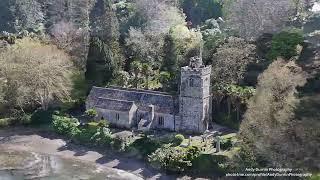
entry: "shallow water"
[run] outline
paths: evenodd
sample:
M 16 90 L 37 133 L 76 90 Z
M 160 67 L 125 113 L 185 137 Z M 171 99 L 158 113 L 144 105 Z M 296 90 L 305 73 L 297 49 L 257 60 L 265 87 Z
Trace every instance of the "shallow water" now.
M 65 159 L 55 156 L 36 153 L 25 152 L 7 151 L 0 151 L 0 180 L 28 180 L 26 179 L 35 180 L 100 180 L 106 179 L 115 180 L 130 180 L 141 179 L 139 177 L 127 172 L 111 168 L 105 168 L 101 167 L 95 165 L 73 160 Z

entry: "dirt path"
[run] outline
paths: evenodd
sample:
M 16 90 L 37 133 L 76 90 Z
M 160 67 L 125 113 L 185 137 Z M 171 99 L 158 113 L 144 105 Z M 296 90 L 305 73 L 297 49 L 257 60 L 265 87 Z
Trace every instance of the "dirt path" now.
M 67 142 L 60 137 L 53 133 L 48 131 L 32 128 L 25 128 L 20 127 L 16 128 L 12 128 L 0 130 L 0 148 L 5 149 L 20 151 L 24 151 L 41 153 L 60 156 L 60 157 L 80 160 L 83 161 L 96 163 L 98 165 L 104 167 L 114 168 L 126 171 L 150 180 L 156 179 L 167 180 L 172 179 L 176 179 L 175 177 L 166 175 L 158 172 L 147 166 L 147 164 L 142 161 L 136 159 L 123 157 L 113 153 L 100 153 L 94 150 L 93 150 Z

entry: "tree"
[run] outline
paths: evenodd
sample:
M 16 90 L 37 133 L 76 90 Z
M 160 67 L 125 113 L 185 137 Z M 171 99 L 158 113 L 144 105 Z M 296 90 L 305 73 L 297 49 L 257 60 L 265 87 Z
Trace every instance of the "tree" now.
M 269 1 L 261 0 L 238 0 L 230 3 L 225 3 L 225 7 L 227 18 L 227 24 L 243 38 L 248 39 L 256 39 L 264 33 L 273 33 L 281 31 L 288 23 L 294 19 L 294 17 L 299 16 L 297 13 L 297 8 L 301 9 L 305 9 L 306 1 L 301 0 L 301 1 L 296 2 L 292 0 L 267 0 Z
M 214 19 L 222 16 L 222 3 L 216 0 L 196 0 L 198 1 L 192 0 L 179 0 L 181 1 L 181 5 L 183 9 L 187 16 L 187 20 L 192 22 L 193 25 L 201 25 L 205 20 L 209 19 L 214 18 Z
M 169 92 L 170 91 L 176 91 L 176 89 L 173 89 L 173 86 L 175 86 L 171 84 L 175 84 L 174 80 L 175 79 L 171 77 L 172 75 L 171 73 L 166 71 L 162 71 L 161 73 L 160 71 L 159 78 L 159 82 L 161 83 L 163 91 Z
M 27 106 L 35 106 L 40 105 L 42 110 L 47 110 L 54 102 L 68 100 L 70 96 L 71 86 L 72 86 L 71 77 L 74 71 L 73 65 L 68 55 L 53 45 L 41 43 L 39 40 L 28 38 L 25 38 L 16 40 L 16 44 L 12 45 L 5 51 L 0 54 L 0 65 L 1 79 L 5 82 L 4 87 L 6 90 L 6 99 L 10 101 L 13 107 L 18 107 L 22 110 Z
M 317 149 L 320 143 L 318 138 L 320 133 L 316 130 L 320 128 L 319 118 L 312 119 L 305 115 L 299 119 L 297 112 L 298 108 L 302 102 L 297 94 L 297 89 L 306 83 L 306 73 L 293 61 L 286 61 L 282 59 L 278 59 L 272 63 L 264 73 L 259 77 L 256 95 L 250 99 L 245 117 L 240 128 L 240 136 L 244 142 L 254 153 L 258 160 L 257 162 L 261 164 L 263 162 L 270 166 L 277 166 L 303 167 L 308 169 L 317 167 L 318 160 L 314 160 L 314 154 L 320 152 Z
M 120 41 L 120 25 L 117 17 L 116 10 L 113 5 L 111 1 L 101 0 L 97 0 L 90 14 L 90 29 L 91 37 L 95 37 L 99 38 L 102 42 L 106 44 L 106 49 L 112 53 L 113 62 L 118 66 L 120 71 L 123 64 L 123 58 L 124 60 L 122 49 L 121 50 L 119 39 Z
M 180 10 L 170 4 L 164 1 L 150 0 L 137 0 L 135 4 L 136 10 L 135 18 L 141 20 L 137 26 L 129 28 L 129 35 L 126 39 L 126 45 L 131 49 L 131 55 L 143 62 L 148 62 L 153 64 L 160 65 L 163 59 L 163 51 L 164 41 L 165 35 L 169 32 L 170 28 L 174 27 L 177 25 L 185 23 L 185 18 Z
M 201 31 L 203 39 L 203 58 L 205 63 L 206 63 L 212 59 L 212 56 L 218 47 L 222 44 L 223 44 L 226 38 L 226 34 L 220 29 L 220 26 L 217 20 L 213 19 L 210 19 L 206 20 L 204 25 L 201 27 Z
M 85 76 L 89 86 L 105 86 L 108 82 L 109 84 L 117 71 L 117 65 L 114 61 L 113 55 L 111 51 L 107 47 L 105 43 L 99 38 L 95 37 L 94 36 L 91 40 L 88 57 Z
M 175 50 L 177 54 L 177 61 L 178 67 L 180 67 L 188 64 L 191 57 L 200 55 L 200 50 L 203 42 L 202 41 L 202 36 L 201 32 L 197 29 L 193 29 L 189 30 L 186 26 L 182 25 L 178 25 L 170 29 L 170 35 L 173 40 Z
M 76 63 L 81 67 L 86 63 L 82 62 L 81 61 L 81 52 L 79 55 L 79 49 L 82 49 L 83 45 L 86 34 L 85 30 L 80 28 L 76 28 L 73 23 L 62 20 L 62 21 L 59 22 L 53 25 L 51 29 L 51 34 L 53 41 L 59 48 L 64 50 L 74 57 Z
M 148 34 L 156 36 L 165 34 L 169 31 L 171 27 L 185 23 L 185 17 L 181 11 L 176 7 L 169 3 L 168 3 L 164 0 L 136 0 L 135 7 L 136 5 L 138 15 L 142 17 L 144 19 L 145 23 L 145 27 L 144 29 L 147 33 Z
M 291 31 L 286 31 L 280 32 L 280 33 L 273 36 L 272 40 L 271 49 L 267 55 L 269 60 L 273 60 L 277 58 L 277 57 L 281 57 L 286 59 L 288 60 L 293 57 L 298 55 L 299 51 L 298 53 L 297 46 L 299 45 L 301 46 L 303 42 L 303 33 L 295 30 L 289 30 Z
M 131 69 L 134 77 L 133 80 L 133 85 L 135 88 L 139 88 L 138 87 L 140 83 L 141 79 L 140 72 L 141 74 L 142 65 L 139 61 L 135 61 L 131 63 Z
M 150 37 L 144 34 L 142 30 L 131 27 L 129 30 L 129 36 L 126 40 L 126 45 L 129 47 L 132 54 L 135 58 L 141 60 L 141 62 L 147 62 L 152 64 L 159 63 L 162 59 L 161 60 L 162 53 L 161 51 L 162 47 L 161 38 L 156 41 L 155 41 L 154 37 Z
M 162 64 L 161 70 L 165 71 L 172 72 L 172 73 L 178 70 L 178 50 L 175 44 L 174 38 L 169 34 L 165 36 L 164 43 L 164 58 Z
M 9 0 L 2 0 L 4 1 L 0 1 L 0 32 L 6 31 L 8 32 L 12 32 L 14 29 L 12 21 L 13 23 L 14 21 L 13 13 L 10 9 L 10 5 L 11 5 Z
M 67 34 L 61 34 L 64 36 L 66 35 L 75 41 L 70 52 L 77 65 L 81 70 L 85 70 L 88 51 L 90 40 L 89 12 L 94 1 L 80 0 L 55 0 L 54 2 L 50 0 L 41 0 L 41 6 L 46 8 L 41 9 L 45 16 L 45 24 L 48 33 L 52 33 L 52 29 L 60 29 L 59 37 L 61 32 Z M 68 33 L 72 31 L 74 33 Z
M 248 43 L 243 39 L 234 37 L 229 37 L 226 42 L 218 48 L 215 54 L 213 54 L 212 63 L 213 66 L 212 71 L 213 82 L 215 85 L 240 84 L 243 78 L 243 76 L 246 70 L 248 65 L 256 61 L 255 49 L 256 49 L 255 45 Z
M 130 79 L 131 78 L 129 73 L 125 71 L 118 71 L 115 76 L 116 77 L 112 80 L 111 84 L 113 84 L 117 86 L 124 87 L 129 87 Z
M 41 4 L 35 0 L 25 0 L 27 1 L 14 0 L 11 5 L 12 12 L 14 17 L 15 17 L 15 29 L 18 33 L 19 32 L 23 30 L 27 30 L 31 32 L 42 33 L 44 32 L 44 14 L 42 10 Z

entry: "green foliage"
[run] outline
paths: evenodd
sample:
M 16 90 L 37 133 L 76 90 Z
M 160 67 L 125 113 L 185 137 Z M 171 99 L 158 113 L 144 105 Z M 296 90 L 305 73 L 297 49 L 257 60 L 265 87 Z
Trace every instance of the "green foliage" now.
M 309 179 L 310 180 L 319 180 L 320 178 L 320 173 L 316 173 L 312 175 Z
M 31 119 L 31 124 L 36 125 L 43 124 L 47 124 L 52 122 L 53 120 L 53 118 L 54 110 L 45 110 L 39 109 L 37 110 L 32 114 Z
M 183 172 L 190 168 L 192 165 L 192 161 L 201 154 L 197 147 L 190 147 L 186 148 L 178 147 L 172 147 L 171 144 L 167 144 L 162 147 L 158 149 L 153 153 L 149 156 L 149 162 L 155 166 L 160 167 L 165 170 L 171 172 Z
M 12 32 L 13 28 L 13 23 L 10 23 L 14 21 L 13 19 L 14 19 L 13 13 L 10 10 L 10 1 L 8 0 L 2 0 L 4 1 L 0 1 L 0 13 L 1 11 L 0 20 L 0 32 L 6 31 L 8 32 Z
M 222 15 L 222 6 L 219 0 L 180 0 L 181 5 L 188 18 L 187 19 L 191 21 L 195 26 L 199 25 L 208 19 L 221 17 Z
M 9 118 L 4 118 L 0 119 L 0 128 L 8 127 L 12 125 L 14 120 L 15 119 Z
M 28 125 L 32 123 L 32 118 L 31 120 L 32 115 L 31 114 L 27 114 L 23 113 L 22 115 L 18 117 L 18 121 L 23 125 Z
M 27 114 L 20 111 L 13 111 L 11 115 L 11 117 L 7 118 L 1 118 L 0 121 L 0 128 L 2 127 L 6 127 L 18 125 L 27 125 L 31 124 L 31 114 Z
M 255 96 L 256 91 L 254 87 L 246 86 L 231 85 L 233 84 L 229 85 L 227 85 L 222 87 L 220 90 L 225 94 L 230 96 L 235 99 L 238 99 L 240 103 L 246 103 L 244 102 L 250 99 L 254 94 Z
M 297 46 L 297 45 L 301 45 L 303 42 L 303 35 L 300 31 L 293 29 L 295 30 L 284 31 L 277 34 L 272 38 L 272 42 L 271 49 L 267 55 L 268 59 L 270 60 L 274 60 L 278 57 L 281 57 L 287 60 L 288 60 L 293 57 L 298 55 Z
M 79 134 L 79 129 L 77 128 L 78 124 L 79 123 L 77 119 L 54 115 L 52 124 L 54 129 L 57 133 L 62 135 L 66 135 L 70 138 L 72 138 Z
M 109 127 L 109 123 L 105 120 L 101 120 L 99 121 L 98 122 L 98 126 L 103 128 L 104 126 L 105 128 Z
M 85 113 L 89 118 L 93 118 L 97 116 L 98 114 L 96 110 L 94 109 L 89 109 L 85 111 Z
M 254 153 L 251 149 L 247 144 L 242 144 L 240 147 L 240 149 L 236 155 L 231 159 L 231 165 L 233 170 L 236 171 L 241 171 L 248 167 L 259 167 L 258 164 L 257 158 Z
M 78 72 L 73 74 L 72 79 L 73 85 L 71 95 L 72 100 L 75 101 L 74 105 L 84 103 L 85 101 L 88 90 L 88 85 L 85 79 L 85 77 L 84 73 L 80 72 Z
M 114 150 L 121 151 L 119 152 L 125 151 L 126 147 L 126 143 L 125 145 L 126 142 L 122 139 L 118 137 L 117 137 L 113 139 L 112 147 Z
M 227 160 L 226 156 L 220 155 L 204 154 L 202 154 L 200 155 L 192 161 L 192 172 L 195 172 L 203 175 L 212 174 L 212 173 L 220 175 L 224 175 L 227 169 Z
M 79 126 L 79 123 L 77 119 L 54 115 L 54 119 L 52 124 L 54 129 L 58 134 L 65 135 L 70 138 L 76 142 L 83 144 L 97 146 L 101 147 L 110 146 L 112 145 L 114 140 L 113 140 L 111 131 L 107 127 L 108 125 L 104 122 L 103 121 L 97 122 L 91 122 L 83 126 Z
M 216 122 L 219 124 L 226 126 L 232 129 L 238 130 L 239 129 L 240 123 L 233 114 L 228 115 L 227 113 L 219 113 L 219 114 L 216 118 Z
M 184 136 L 182 134 L 179 134 L 175 135 L 175 136 L 172 143 L 177 146 L 179 146 L 184 140 Z
M 162 64 L 161 70 L 164 71 L 169 72 L 173 72 L 177 71 L 178 67 L 178 53 L 179 49 L 176 46 L 174 36 L 173 38 L 171 34 L 169 34 L 165 36 L 164 43 L 164 58 Z
M 229 150 L 232 146 L 232 142 L 231 138 L 225 138 L 227 139 L 223 139 L 220 141 L 220 145 L 221 149 L 225 150 Z
M 91 144 L 93 143 L 91 138 L 96 134 L 99 128 L 98 123 L 94 122 L 91 122 L 83 126 L 78 128 L 79 130 L 79 134 L 78 132 L 74 138 L 77 141 L 84 144 Z
M 91 39 L 89 51 L 87 61 L 86 71 L 85 76 L 88 83 L 92 86 L 103 86 L 110 82 L 114 76 L 117 69 L 117 63 L 113 56 L 112 52 L 108 46 L 99 38 L 93 37 Z
M 112 135 L 110 129 L 103 127 L 99 127 L 94 135 L 90 138 L 94 143 L 97 146 L 103 147 L 108 146 L 108 147 L 111 146 L 111 145 L 113 141 Z
M 158 141 L 152 139 L 145 135 L 143 137 L 134 141 L 130 146 L 136 149 L 141 153 L 143 157 L 147 157 L 147 156 L 152 154 L 154 152 L 159 148 L 161 147 L 161 143 Z
M 176 76 L 178 73 L 178 71 L 173 72 L 165 71 L 161 71 L 159 75 L 159 82 L 160 82 L 162 86 L 162 90 L 166 92 L 176 92 L 178 88 L 178 77 L 180 76 Z

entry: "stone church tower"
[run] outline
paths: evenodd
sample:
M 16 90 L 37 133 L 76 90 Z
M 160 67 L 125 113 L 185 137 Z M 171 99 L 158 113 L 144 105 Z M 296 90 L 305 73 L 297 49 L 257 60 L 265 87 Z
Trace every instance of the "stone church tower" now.
M 202 133 L 208 129 L 209 124 L 211 116 L 210 112 L 211 112 L 210 82 L 211 70 L 211 66 L 204 66 L 201 57 L 192 57 L 189 66 L 182 67 L 181 72 L 181 81 L 179 101 L 179 110 L 180 120 L 178 124 L 178 130 L 183 131 L 197 133 Z

